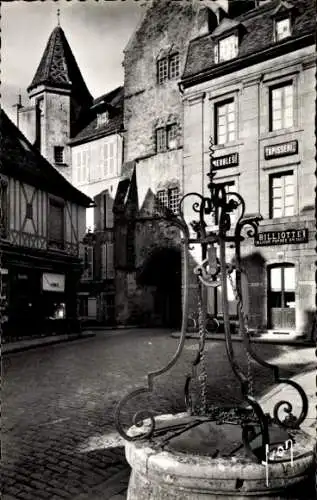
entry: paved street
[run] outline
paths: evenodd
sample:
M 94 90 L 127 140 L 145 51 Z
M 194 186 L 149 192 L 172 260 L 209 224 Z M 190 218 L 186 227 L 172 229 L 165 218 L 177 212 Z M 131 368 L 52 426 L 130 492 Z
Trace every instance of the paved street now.
M 162 367 L 177 349 L 177 339 L 171 338 L 169 331 L 143 329 L 112 332 L 98 332 L 95 337 L 3 356 L 2 456 L 3 492 L 2 498 L 6 500 L 19 499 L 31 500 L 52 499 L 70 499 L 79 500 L 124 499 L 129 474 L 121 441 L 115 431 L 113 416 L 115 405 L 123 395 L 134 387 L 144 385 L 146 373 Z M 182 395 L 185 376 L 195 355 L 195 340 L 187 340 L 183 356 L 169 374 L 159 377 L 150 406 L 160 413 L 184 410 Z M 239 386 L 226 360 L 224 342 L 208 342 L 207 366 L 209 386 L 209 398 L 214 402 L 223 403 L 240 400 Z M 256 344 L 255 349 L 266 359 L 276 361 L 280 358 L 283 375 L 292 376 L 312 368 L 315 360 L 313 348 L 281 346 L 269 344 Z M 255 393 L 261 394 L 271 386 L 271 375 L 268 371 L 253 365 Z M 131 403 L 125 415 L 128 423 L 132 412 L 142 408 L 149 408 L 144 400 Z M 246 367 L 246 357 L 241 343 L 235 342 L 234 347 L 238 360 Z

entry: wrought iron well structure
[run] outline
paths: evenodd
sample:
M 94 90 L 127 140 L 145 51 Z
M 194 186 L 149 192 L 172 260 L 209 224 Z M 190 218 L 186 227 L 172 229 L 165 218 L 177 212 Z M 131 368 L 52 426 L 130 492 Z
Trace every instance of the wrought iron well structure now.
M 184 396 L 186 412 L 194 418 L 191 423 L 186 422 L 183 427 L 187 429 L 191 426 L 199 425 L 199 417 L 221 424 L 226 423 L 233 423 L 241 426 L 241 440 L 248 456 L 256 463 L 265 461 L 267 448 L 270 444 L 270 427 L 274 425 L 281 429 L 294 431 L 300 427 L 308 413 L 308 399 L 302 387 L 294 381 L 280 376 L 279 367 L 264 360 L 254 351 L 247 324 L 247 317 L 243 309 L 241 278 L 244 271 L 241 256 L 241 245 L 246 238 L 252 238 L 256 236 L 261 216 L 245 217 L 245 201 L 239 193 L 225 190 L 224 186 L 214 181 L 216 175 L 213 156 L 213 143 L 210 139 L 210 164 L 208 188 L 210 194 L 206 196 L 196 192 L 186 193 L 180 201 L 178 214 L 167 213 L 163 220 L 179 228 L 182 234 L 183 254 L 183 301 L 181 334 L 176 352 L 163 368 L 147 374 L 147 387 L 137 388 L 125 396 L 116 407 L 115 421 L 118 432 L 127 441 L 150 440 L 163 432 L 156 424 L 156 419 L 149 409 L 136 412 L 132 422 L 136 428 L 140 427 L 140 432 L 127 433 L 121 422 L 122 411 L 128 403 L 142 394 L 148 394 L 153 391 L 155 379 L 170 370 L 181 356 L 185 343 L 188 321 L 189 274 L 190 270 L 189 262 L 190 250 L 197 244 L 202 250 L 202 262 L 194 270 L 197 279 L 198 291 L 198 314 L 199 336 L 196 356 L 192 364 L 192 372 L 184 378 Z M 222 303 L 226 352 L 229 364 L 240 385 L 244 402 L 241 406 L 223 407 L 209 404 L 207 396 L 207 379 L 205 367 L 206 317 L 206 287 L 222 288 Z M 272 416 L 264 412 L 259 402 L 253 395 L 252 379 L 249 372 L 245 374 L 235 357 L 229 320 L 227 280 L 231 283 L 238 306 L 239 329 L 248 358 L 248 367 L 254 362 L 271 371 L 273 383 L 290 385 L 298 394 L 301 402 L 301 411 L 297 417 L 292 414 L 293 407 L 290 401 L 282 400 L 275 404 Z M 192 212 L 195 218 L 191 223 L 186 222 L 184 214 L 184 202 L 190 197 L 197 198 L 192 207 Z M 197 397 L 192 392 L 193 381 L 200 367 L 200 385 L 199 404 L 194 403 Z M 227 264 L 227 250 L 230 246 L 234 251 L 233 264 Z M 233 225 L 231 215 L 236 213 L 236 221 Z M 257 447 L 250 445 L 257 436 Z M 231 277 L 235 270 L 235 284 Z M 280 417 L 283 409 L 286 418 Z M 147 426 L 142 425 L 146 418 Z M 181 425 L 177 432 L 182 432 Z M 218 323 L 214 320 L 215 329 Z

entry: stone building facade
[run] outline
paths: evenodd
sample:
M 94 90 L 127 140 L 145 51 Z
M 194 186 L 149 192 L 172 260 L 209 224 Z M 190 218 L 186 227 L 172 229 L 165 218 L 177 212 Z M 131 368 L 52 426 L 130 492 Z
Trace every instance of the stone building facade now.
M 181 259 L 179 235 L 153 216 L 161 212 L 162 206 L 175 211 L 184 190 L 182 183 L 183 171 L 183 104 L 178 85 L 185 66 L 188 42 L 194 37 L 200 36 L 217 25 L 217 20 L 224 12 L 220 7 L 221 2 L 201 1 L 178 2 L 167 0 L 155 0 L 151 4 L 124 51 L 124 86 L 125 90 L 124 107 L 124 147 L 125 169 L 123 173 L 129 185 L 128 190 L 137 190 L 133 196 L 136 204 L 131 211 L 131 206 L 119 206 L 116 216 L 120 229 L 126 224 L 133 235 L 130 239 L 128 262 L 119 258 L 116 271 L 117 307 L 117 322 L 122 323 L 140 323 L 144 322 L 163 325 L 179 325 L 181 305 L 181 282 L 180 269 Z M 117 233 L 116 253 L 120 253 L 122 230 Z
M 207 185 L 205 173 L 209 170 L 209 137 L 213 138 L 216 175 L 215 181 L 230 185 L 230 190 L 239 192 L 245 199 L 247 213 L 262 215 L 257 240 L 247 239 L 242 250 L 245 272 L 243 295 L 245 311 L 249 314 L 250 327 L 256 331 L 293 332 L 310 337 L 315 313 L 315 215 L 314 211 L 315 161 L 315 120 L 314 116 L 316 59 L 315 44 L 315 2 L 311 0 L 290 1 L 272 0 L 256 7 L 237 17 L 225 17 L 213 31 L 190 42 L 181 86 L 184 105 L 184 192 L 195 190 L 199 192 Z M 216 297 L 209 296 L 209 307 L 212 314 L 219 314 Z

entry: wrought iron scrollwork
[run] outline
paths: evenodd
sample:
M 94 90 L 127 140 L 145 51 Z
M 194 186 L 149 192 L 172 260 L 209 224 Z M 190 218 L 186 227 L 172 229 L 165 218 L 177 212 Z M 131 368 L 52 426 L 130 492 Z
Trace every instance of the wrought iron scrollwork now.
M 247 326 L 247 318 L 243 308 L 241 278 L 244 271 L 241 256 L 241 244 L 247 237 L 256 238 L 261 215 L 245 216 L 245 202 L 241 195 L 233 191 L 226 192 L 224 186 L 214 182 L 215 173 L 213 167 L 213 144 L 210 140 L 210 167 L 208 188 L 210 192 L 209 198 L 193 191 L 185 194 L 180 201 L 178 215 L 170 214 L 162 219 L 179 228 L 183 235 L 184 268 L 183 266 L 183 308 L 181 334 L 176 352 L 165 366 L 147 375 L 147 387 L 138 388 L 123 398 L 116 409 L 115 418 L 118 431 L 127 441 L 151 437 L 155 431 L 155 417 L 151 411 L 137 412 L 132 419 L 136 427 L 142 426 L 146 417 L 149 425 L 137 435 L 130 436 L 123 428 L 120 418 L 123 407 L 134 398 L 152 392 L 154 381 L 157 377 L 170 370 L 179 358 L 183 350 L 187 330 L 189 283 L 189 253 L 195 244 L 200 245 L 202 252 L 201 263 L 194 268 L 197 278 L 199 297 L 199 339 L 198 350 L 192 365 L 192 372 L 187 376 L 184 389 L 186 409 L 192 414 L 194 413 L 191 391 L 192 380 L 197 376 L 197 366 L 203 364 L 203 386 L 201 392 L 201 404 L 199 413 L 207 418 L 226 421 L 232 417 L 242 425 L 242 441 L 248 454 L 252 459 L 260 462 L 265 459 L 266 447 L 269 443 L 269 425 L 272 420 L 271 416 L 265 413 L 250 389 L 250 381 L 235 358 L 231 336 L 228 304 L 227 281 L 228 275 L 232 283 L 231 273 L 235 269 L 236 277 L 235 293 L 238 304 L 238 315 L 240 331 L 249 362 L 252 359 L 265 368 L 270 369 L 273 373 L 274 382 L 287 384 L 297 391 L 301 399 L 301 412 L 297 418 L 292 413 L 293 408 L 291 403 L 285 399 L 276 404 L 273 411 L 273 420 L 280 426 L 287 429 L 298 428 L 308 414 L 308 401 L 305 391 L 297 382 L 280 377 L 278 366 L 270 363 L 262 358 L 254 351 Z M 204 365 L 204 355 L 206 340 L 206 310 L 203 304 L 203 287 L 220 287 L 222 291 L 222 301 L 226 354 L 233 372 L 240 384 L 242 395 L 247 406 L 248 415 L 242 417 L 243 407 L 233 416 L 219 409 L 219 415 L 215 417 L 215 412 L 207 410 L 207 383 Z M 190 197 L 197 198 L 191 206 L 195 219 L 189 222 L 189 214 L 184 217 L 184 202 Z M 229 265 L 226 261 L 226 249 L 229 242 L 235 249 L 234 264 Z M 252 441 L 256 436 L 260 438 L 260 447 L 255 451 L 252 447 Z M 231 214 L 236 211 L 239 215 L 232 229 Z M 282 409 L 288 416 L 283 420 L 279 417 Z M 212 223 L 208 224 L 211 218 Z

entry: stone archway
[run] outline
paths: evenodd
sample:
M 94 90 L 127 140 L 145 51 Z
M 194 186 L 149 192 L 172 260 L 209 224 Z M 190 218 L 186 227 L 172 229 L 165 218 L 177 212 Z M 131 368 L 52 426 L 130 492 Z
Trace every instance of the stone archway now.
M 175 248 L 161 247 L 153 250 L 145 261 L 143 266 L 138 275 L 138 284 L 142 286 L 150 286 L 153 290 L 153 297 L 154 301 L 153 308 L 153 315 L 157 318 L 161 326 L 170 327 L 179 327 L 181 322 L 181 251 Z

